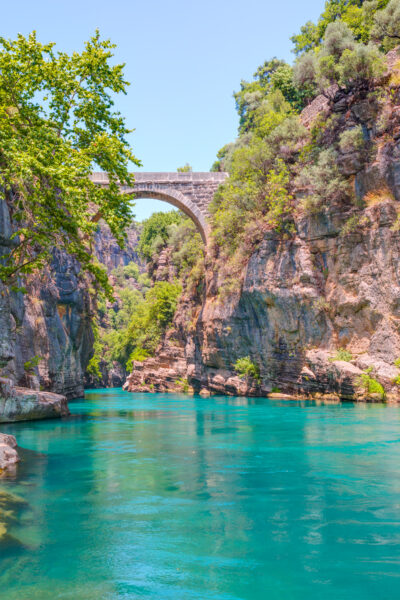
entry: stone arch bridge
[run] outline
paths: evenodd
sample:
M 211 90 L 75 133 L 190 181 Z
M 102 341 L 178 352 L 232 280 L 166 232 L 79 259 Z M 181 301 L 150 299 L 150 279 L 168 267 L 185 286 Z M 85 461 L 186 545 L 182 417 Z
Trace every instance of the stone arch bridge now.
M 209 214 L 208 207 L 219 185 L 224 182 L 228 174 L 219 172 L 154 172 L 150 173 L 139 172 L 134 173 L 135 181 L 135 187 L 121 186 L 121 191 L 127 193 L 134 192 L 138 198 L 155 198 L 169 203 L 181 210 L 195 222 L 205 244 L 207 244 L 209 233 L 208 218 Z M 106 173 L 97 172 L 92 174 L 92 180 L 99 185 L 107 185 L 108 178 Z

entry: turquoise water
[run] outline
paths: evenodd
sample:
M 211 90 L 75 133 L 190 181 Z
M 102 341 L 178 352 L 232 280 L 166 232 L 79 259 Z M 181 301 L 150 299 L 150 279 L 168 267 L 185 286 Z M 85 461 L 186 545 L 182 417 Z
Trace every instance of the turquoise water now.
M 48 421 L 2 426 L 2 431 L 15 434 L 25 450 L 17 477 L 0 481 L 0 509 L 12 510 L 5 517 L 9 531 L 0 541 L 0 598 L 9 600 L 62 599 L 84 600 L 117 599 L 182 600 L 379 600 L 400 598 L 400 409 L 378 405 L 341 405 L 317 406 L 311 403 L 220 397 L 207 399 L 156 394 L 146 395 L 124 393 L 119 390 L 102 390 L 87 394 L 87 400 L 71 403 L 72 418 L 60 421 Z M 4 500 L 4 492 L 15 494 L 20 500 Z

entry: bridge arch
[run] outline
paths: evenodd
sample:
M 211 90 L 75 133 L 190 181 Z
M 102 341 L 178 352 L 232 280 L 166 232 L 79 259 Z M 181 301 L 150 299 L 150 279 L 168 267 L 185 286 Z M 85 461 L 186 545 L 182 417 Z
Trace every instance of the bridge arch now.
M 194 203 L 186 196 L 176 189 L 163 187 L 161 190 L 152 185 L 150 190 L 145 186 L 135 185 L 134 191 L 136 199 L 145 198 L 150 198 L 160 200 L 168 203 L 176 207 L 190 217 L 195 224 L 202 238 L 204 244 L 207 245 L 209 230 L 209 225 L 204 215 Z
M 209 205 L 212 200 L 217 189 L 228 177 L 228 173 L 217 172 L 134 172 L 134 187 L 120 185 L 121 193 L 133 193 L 139 198 L 152 198 L 167 202 L 178 208 L 192 219 L 196 225 L 206 246 L 209 240 L 210 226 L 208 222 L 209 214 Z M 92 181 L 98 185 L 108 186 L 108 175 L 103 172 L 98 172 L 91 175 Z

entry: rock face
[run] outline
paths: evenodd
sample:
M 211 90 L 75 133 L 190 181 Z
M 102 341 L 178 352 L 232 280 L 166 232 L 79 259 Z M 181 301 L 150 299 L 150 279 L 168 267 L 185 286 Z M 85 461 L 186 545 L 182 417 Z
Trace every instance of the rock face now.
M 26 282 L 26 293 L 11 291 L 0 283 L 0 365 L 3 376 L 11 380 L 10 397 L 1 392 L 0 406 L 0 420 L 15 420 L 19 410 L 22 418 L 42 418 L 65 414 L 67 408 L 64 396 L 71 398 L 83 396 L 83 375 L 92 352 L 93 338 L 89 297 L 84 283 L 79 277 L 79 265 L 63 252 L 55 249 L 52 267 Z M 0 255 L 6 252 L 13 243 L 11 237 L 13 229 L 6 203 L 0 199 Z M 57 393 L 46 396 L 45 391 Z M 21 388 L 29 388 L 25 393 Z M 31 390 L 36 390 L 32 397 Z M 4 405 L 5 397 L 8 403 Z
M 138 242 L 139 242 L 140 229 L 138 225 L 133 223 L 127 231 L 127 237 L 125 247 L 121 249 L 113 237 L 109 228 L 106 224 L 100 222 L 99 228 L 95 235 L 95 253 L 100 262 L 105 265 L 110 275 L 111 271 L 119 266 L 124 266 L 133 261 L 139 265 L 140 270 L 145 271 L 145 265 L 141 260 L 137 251 Z
M 17 443 L 15 437 L 11 435 L 1 434 L 0 432 L 0 473 L 5 470 L 11 469 L 20 461 L 16 447 L 17 449 Z
M 94 337 L 92 327 L 93 313 L 86 283 L 80 276 L 80 265 L 64 252 L 55 249 L 51 267 L 25 283 L 26 293 L 11 292 L 0 283 L 0 365 L 3 375 L 11 379 L 16 386 L 57 393 L 70 399 L 84 396 L 84 373 L 92 354 Z M 96 255 L 110 272 L 116 267 L 134 261 L 140 263 L 136 250 L 138 241 L 138 228 L 134 225 L 129 229 L 126 247 L 122 251 L 112 237 L 108 227 L 101 223 L 96 238 Z M 13 243 L 11 239 L 12 227 L 6 203 L 0 199 L 0 254 L 5 252 Z M 113 372 L 105 373 L 103 385 L 122 385 L 126 373 L 120 373 L 117 367 Z
M 91 374 L 86 372 L 84 380 L 85 389 L 111 388 L 122 387 L 126 380 L 127 374 L 124 368 L 117 362 L 115 360 L 111 368 L 101 360 L 99 367 L 101 374 L 101 378 L 95 377 Z
M 14 341 L 14 357 L 8 367 L 8 372 L 18 385 L 37 390 L 41 389 L 64 395 L 70 399 L 84 396 L 83 376 L 92 351 L 93 344 L 92 315 L 89 296 L 84 283 L 79 277 L 79 265 L 65 253 L 55 250 L 52 268 L 39 279 L 27 283 L 27 294 L 11 294 L 10 301 L 13 337 Z M 35 356 L 39 359 L 37 366 L 30 364 Z
M 200 365 L 193 363 L 193 377 L 198 385 L 221 391 L 220 383 L 215 387 L 215 377 L 230 368 L 239 357 L 249 356 L 260 365 L 262 380 L 280 388 L 301 393 L 334 391 L 347 398 L 355 394 L 354 380 L 361 375 L 361 370 L 372 366 L 389 391 L 398 372 L 393 362 L 400 356 L 400 338 L 398 326 L 400 295 L 399 263 L 400 235 L 392 228 L 397 215 L 395 202 L 388 200 L 363 211 L 375 226 L 346 236 L 339 235 L 346 215 L 307 219 L 302 222 L 296 240 L 283 243 L 272 235 L 264 241 L 249 261 L 240 294 L 226 302 L 219 302 L 211 295 L 207 298 L 198 327 L 202 361 Z M 354 356 L 352 363 L 331 361 L 337 347 L 346 347 Z
M 133 391 L 153 389 L 163 391 L 180 389 L 175 381 L 186 380 L 196 391 L 207 390 L 213 393 L 245 395 L 263 395 L 279 391 L 297 395 L 318 397 L 325 394 L 338 398 L 376 400 L 382 396 L 363 388 L 362 378 L 367 375 L 377 379 L 383 386 L 389 400 L 400 400 L 400 388 L 394 382 L 400 371 L 394 363 L 400 356 L 400 238 L 398 220 L 400 193 L 400 94 L 398 88 L 392 106 L 379 107 L 385 113 L 386 131 L 380 132 L 377 123 L 381 120 L 376 107 L 363 100 L 347 111 L 342 97 L 333 108 L 348 127 L 354 126 L 351 115 L 355 115 L 372 137 L 377 139 L 377 154 L 363 163 L 358 157 L 344 154 L 339 158 L 347 176 L 353 179 L 358 206 L 350 203 L 329 207 L 314 215 L 299 214 L 296 219 L 296 233 L 289 241 L 270 231 L 250 257 L 237 291 L 220 295 L 219 290 L 223 283 L 219 270 L 208 263 L 205 302 L 199 307 L 196 326 L 188 326 L 189 312 L 184 300 L 179 307 L 174 322 L 174 335 L 167 335 L 155 357 L 142 363 L 134 363 L 134 369 L 127 382 L 126 389 Z M 247 356 L 260 367 L 261 382 L 237 378 L 233 366 L 236 360 Z M 303 116 L 306 124 L 313 120 L 315 111 L 329 109 L 323 98 Z M 348 361 L 336 360 L 337 348 L 345 348 L 352 358 Z M 179 351 L 169 342 L 169 338 L 180 339 Z

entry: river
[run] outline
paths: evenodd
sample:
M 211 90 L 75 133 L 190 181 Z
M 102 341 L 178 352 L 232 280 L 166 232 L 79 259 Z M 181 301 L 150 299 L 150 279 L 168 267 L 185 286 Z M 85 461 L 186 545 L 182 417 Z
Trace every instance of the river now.
M 2 426 L 2 432 L 14 434 L 25 451 L 16 477 L 0 480 L 0 521 L 6 522 L 7 534 L 0 538 L 0 598 L 10 600 L 113 600 L 122 599 L 177 600 L 378 600 L 400 598 L 400 408 L 378 405 L 339 404 L 318 406 L 314 403 L 248 398 L 216 397 L 208 398 L 155 394 L 131 394 L 116 390 L 90 391 L 84 401 L 70 402 L 71 419 L 31 422 Z

